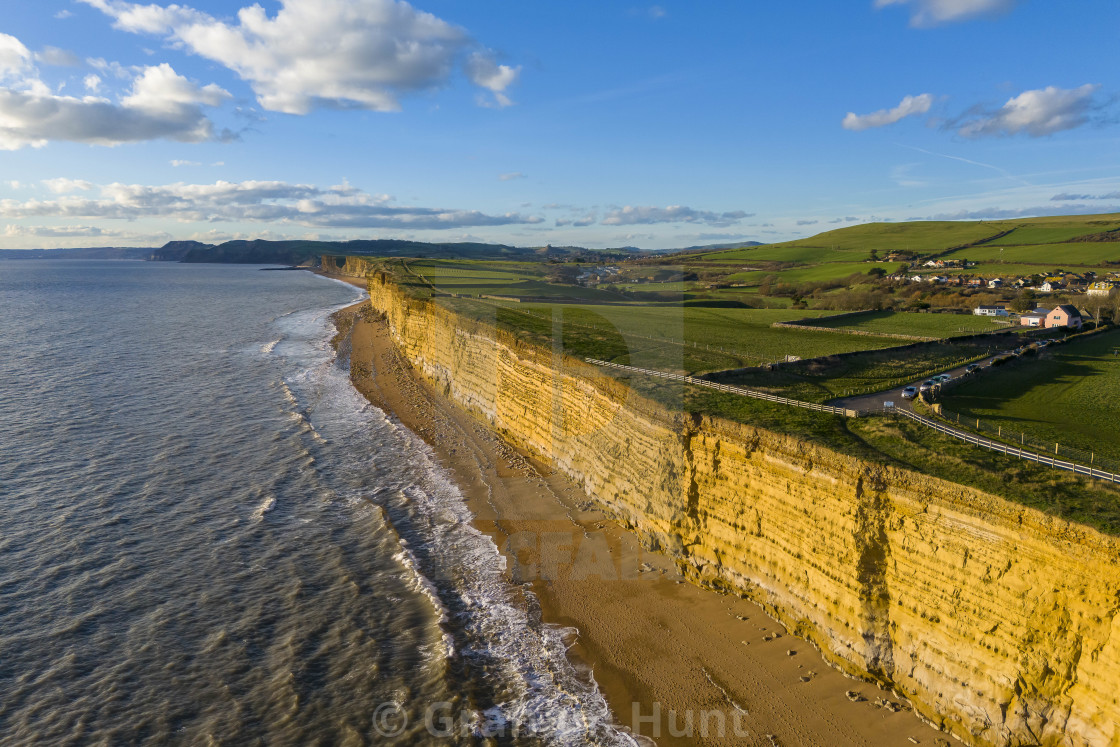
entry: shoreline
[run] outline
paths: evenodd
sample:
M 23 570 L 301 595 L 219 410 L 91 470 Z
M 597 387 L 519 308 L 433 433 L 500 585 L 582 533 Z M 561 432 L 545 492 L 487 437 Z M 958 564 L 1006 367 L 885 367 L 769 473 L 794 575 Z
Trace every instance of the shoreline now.
M 512 583 L 530 582 L 545 622 L 579 630 L 571 652 L 574 662 L 589 669 L 618 722 L 661 745 L 710 744 L 825 744 L 948 743 L 944 735 L 920 721 L 903 702 L 900 713 L 876 705 L 876 700 L 898 703 L 895 697 L 872 684 L 851 680 L 828 666 L 808 643 L 792 636 L 753 602 L 682 582 L 669 558 L 641 549 L 636 537 L 595 508 L 580 488 L 547 466 L 506 446 L 485 422 L 437 393 L 402 360 L 383 323 L 360 311 L 368 304 L 362 301 L 338 313 L 340 337 L 350 338 L 352 381 L 360 393 L 429 443 L 461 489 L 475 517 L 474 525 L 489 536 L 508 560 Z M 328 276 L 365 288 L 359 279 Z

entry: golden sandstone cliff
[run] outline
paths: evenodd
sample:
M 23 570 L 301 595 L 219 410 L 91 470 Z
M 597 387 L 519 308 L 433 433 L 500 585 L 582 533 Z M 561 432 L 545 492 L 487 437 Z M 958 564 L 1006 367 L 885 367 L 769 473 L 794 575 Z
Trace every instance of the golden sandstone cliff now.
M 382 273 L 369 272 L 371 305 L 386 317 L 393 339 L 415 368 L 454 399 L 485 417 L 512 444 L 546 458 L 652 546 L 674 557 L 690 579 L 750 596 L 794 631 L 813 642 L 829 661 L 846 672 L 885 684 L 907 698 L 924 717 L 972 745 L 1120 744 L 1120 541 L 970 488 L 850 457 L 782 435 L 741 424 L 668 412 L 584 364 L 519 342 L 508 334 L 402 292 Z M 364 277 L 371 268 L 363 260 L 323 258 L 326 270 Z

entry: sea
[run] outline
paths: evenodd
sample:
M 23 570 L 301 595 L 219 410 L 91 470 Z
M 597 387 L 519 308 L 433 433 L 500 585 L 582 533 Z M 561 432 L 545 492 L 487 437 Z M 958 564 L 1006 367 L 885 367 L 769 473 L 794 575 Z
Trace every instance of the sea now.
M 359 288 L 302 271 L 272 271 L 258 266 L 111 261 L 0 260 L 0 745 L 423 745 L 427 744 L 632 745 L 635 739 L 615 723 L 591 673 L 567 657 L 575 631 L 542 622 L 532 591 L 507 580 L 504 560 L 491 540 L 474 528 L 462 495 L 425 442 L 364 399 L 349 383 L 347 359 L 333 350 L 331 313 L 366 297 Z

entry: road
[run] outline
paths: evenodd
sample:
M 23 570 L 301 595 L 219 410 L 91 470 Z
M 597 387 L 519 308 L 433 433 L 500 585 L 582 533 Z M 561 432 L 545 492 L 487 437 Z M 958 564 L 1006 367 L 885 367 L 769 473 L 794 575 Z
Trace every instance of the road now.
M 884 409 L 884 402 L 894 402 L 894 406 L 912 409 L 912 402 L 902 397 L 902 390 L 908 386 L 918 387 L 926 380 L 939 373 L 947 373 L 954 379 L 965 375 L 967 365 L 931 374 L 891 389 L 876 393 L 836 399 L 828 401 L 827 404 L 859 411 L 880 411 Z M 999 352 L 986 359 L 976 362 L 983 368 L 989 367 L 993 359 L 1011 353 L 1014 349 Z

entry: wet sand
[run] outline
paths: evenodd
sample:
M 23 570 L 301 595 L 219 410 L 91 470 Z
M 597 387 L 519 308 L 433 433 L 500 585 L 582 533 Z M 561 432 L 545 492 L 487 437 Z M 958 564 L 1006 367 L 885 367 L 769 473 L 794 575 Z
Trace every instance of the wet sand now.
M 434 391 L 400 356 L 383 324 L 364 303 L 339 313 L 354 320 L 349 332 L 352 381 L 364 395 L 430 444 L 465 493 L 479 529 L 489 534 L 509 559 L 512 581 L 531 582 L 545 621 L 578 629 L 572 659 L 589 667 L 619 722 L 660 745 L 870 745 L 949 744 L 945 736 L 920 721 L 903 702 L 874 685 L 849 679 L 827 666 L 815 648 L 793 636 L 751 602 L 681 582 L 670 559 L 642 550 L 635 536 L 596 509 L 579 487 L 547 466 L 513 450 L 496 436 L 485 422 Z M 876 704 L 879 700 L 902 706 L 897 712 Z

